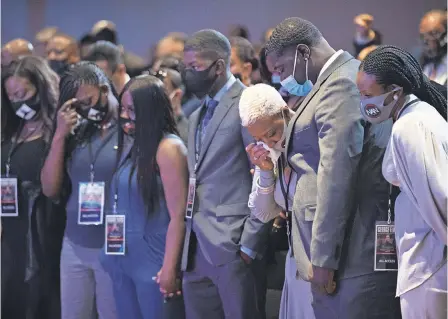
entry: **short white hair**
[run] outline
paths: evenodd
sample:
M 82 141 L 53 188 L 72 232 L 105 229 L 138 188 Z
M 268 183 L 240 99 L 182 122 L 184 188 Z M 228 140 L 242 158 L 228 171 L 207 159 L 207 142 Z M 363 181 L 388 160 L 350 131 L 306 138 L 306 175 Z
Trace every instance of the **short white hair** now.
M 242 123 L 244 127 L 254 124 L 257 120 L 279 114 L 287 105 L 278 91 L 273 87 L 266 84 L 260 83 L 245 89 L 241 96 L 239 104 L 239 112 Z

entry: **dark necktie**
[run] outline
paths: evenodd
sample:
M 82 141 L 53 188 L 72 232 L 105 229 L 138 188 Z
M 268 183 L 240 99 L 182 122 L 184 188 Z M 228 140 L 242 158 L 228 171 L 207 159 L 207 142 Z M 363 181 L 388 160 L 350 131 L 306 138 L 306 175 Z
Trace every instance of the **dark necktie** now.
M 202 126 L 202 138 L 204 137 L 206 130 L 207 127 L 210 121 L 219 102 L 214 100 L 210 100 L 207 104 L 206 108 L 206 112 L 203 119 Z

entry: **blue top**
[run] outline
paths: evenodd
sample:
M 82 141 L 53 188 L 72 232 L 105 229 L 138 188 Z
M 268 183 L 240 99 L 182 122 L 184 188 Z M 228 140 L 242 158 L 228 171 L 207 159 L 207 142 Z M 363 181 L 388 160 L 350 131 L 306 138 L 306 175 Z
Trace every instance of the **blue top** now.
M 126 256 L 130 259 L 138 258 L 142 264 L 148 263 L 146 267 L 151 268 L 151 276 L 155 275 L 162 265 L 165 252 L 165 245 L 167 232 L 170 218 L 167 206 L 162 181 L 159 172 L 157 172 L 158 197 L 158 203 L 150 212 L 145 205 L 140 191 L 137 184 L 137 167 L 135 170 L 129 182 L 129 178 L 132 166 L 132 161 L 127 159 L 120 167 L 114 177 L 111 186 L 108 206 L 113 207 L 114 199 L 114 194 L 118 185 L 118 197 L 117 214 L 121 215 L 125 215 L 125 231 L 126 241 L 125 256 L 117 256 L 114 258 L 122 260 Z M 123 158 L 127 157 L 133 143 L 130 137 L 125 136 L 125 145 L 123 153 Z
M 91 139 L 91 149 L 92 157 L 89 149 L 88 142 L 78 146 L 72 153 L 67 166 L 71 181 L 72 191 L 66 206 L 67 212 L 67 218 L 65 235 L 69 240 L 78 245 L 89 248 L 99 248 L 103 247 L 105 236 L 104 223 L 105 217 L 102 225 L 78 225 L 78 212 L 79 182 L 90 182 L 90 171 L 91 157 L 94 158 L 98 150 L 107 139 L 107 142 L 98 154 L 95 162 L 94 169 L 95 177 L 93 182 L 105 182 L 105 199 L 104 216 L 111 207 L 107 199 L 110 197 L 109 189 L 116 163 L 116 149 L 118 134 L 116 125 L 104 133 L 98 131 Z

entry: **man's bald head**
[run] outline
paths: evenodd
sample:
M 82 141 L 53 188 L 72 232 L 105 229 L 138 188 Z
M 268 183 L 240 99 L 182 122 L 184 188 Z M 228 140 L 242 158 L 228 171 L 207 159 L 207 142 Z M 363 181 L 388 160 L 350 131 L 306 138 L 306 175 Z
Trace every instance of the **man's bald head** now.
M 437 61 L 446 54 L 447 37 L 447 12 L 443 10 L 432 10 L 425 14 L 421 21 L 419 30 L 421 39 L 423 43 L 423 53 L 426 59 L 431 60 Z
M 422 34 L 437 31 L 446 31 L 447 17 L 447 12 L 443 10 L 433 10 L 428 12 L 427 12 L 422 19 L 420 25 L 420 33 Z
M 32 55 L 33 53 L 33 45 L 28 41 L 24 39 L 15 39 L 11 41 L 4 45 L 2 49 L 1 56 L 2 60 L 1 61 L 2 66 L 9 65 L 13 61 L 18 59 L 23 56 Z

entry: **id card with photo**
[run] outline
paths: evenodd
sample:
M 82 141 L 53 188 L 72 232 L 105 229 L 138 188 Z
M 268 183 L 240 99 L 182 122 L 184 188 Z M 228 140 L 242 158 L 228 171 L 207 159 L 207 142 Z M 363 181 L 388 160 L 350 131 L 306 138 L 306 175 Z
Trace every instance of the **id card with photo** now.
M 78 224 L 83 225 L 99 225 L 103 223 L 104 208 L 105 192 L 105 182 L 96 182 L 92 183 L 84 182 L 80 182 L 79 185 L 79 199 L 78 220 Z
M 106 215 L 105 240 L 105 251 L 106 255 L 125 255 L 125 243 L 126 239 L 125 234 L 125 215 Z
M 375 226 L 375 247 L 374 270 L 377 271 L 398 271 L 398 260 L 396 252 L 395 231 L 395 227 L 393 223 L 388 224 L 387 222 L 377 222 Z
M 17 178 L 11 177 L 5 178 L 7 177 L 1 177 L 1 212 L 0 217 L 18 217 L 18 192 L 17 185 L 18 183 Z
M 196 179 L 194 178 L 190 178 L 189 181 L 188 193 L 186 210 L 185 215 L 186 218 L 192 218 L 193 213 L 195 196 L 196 186 Z

